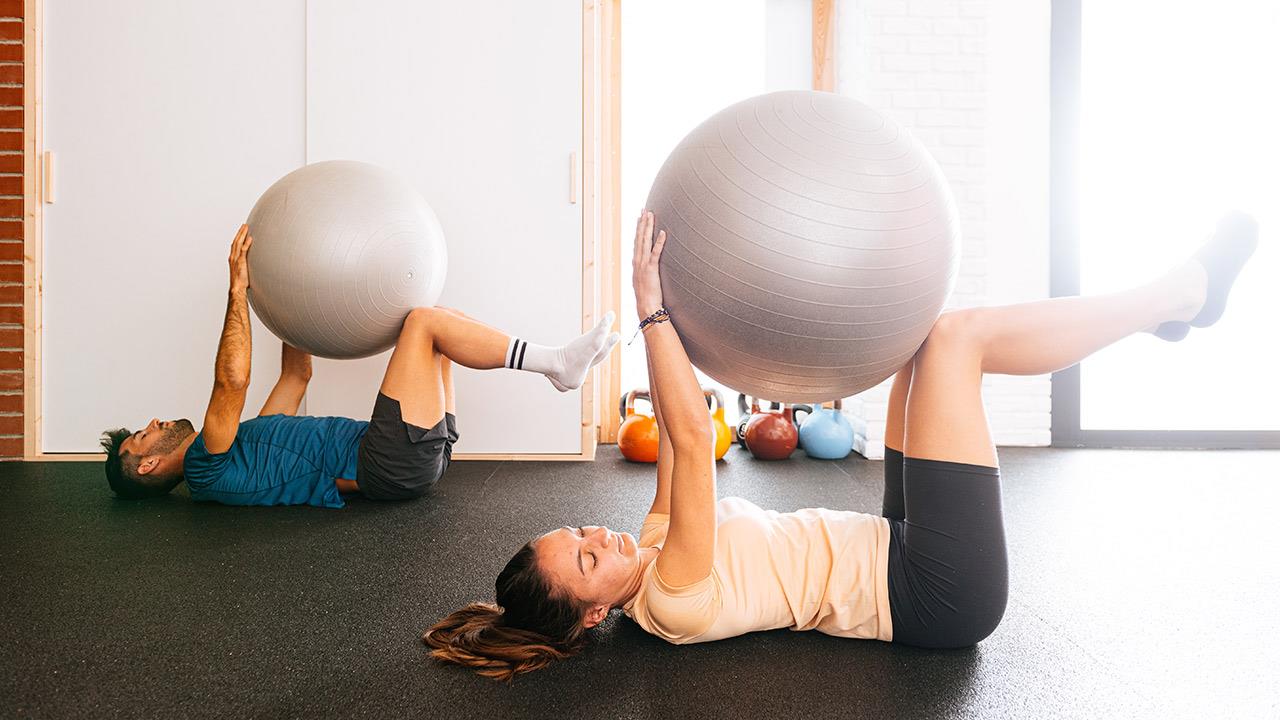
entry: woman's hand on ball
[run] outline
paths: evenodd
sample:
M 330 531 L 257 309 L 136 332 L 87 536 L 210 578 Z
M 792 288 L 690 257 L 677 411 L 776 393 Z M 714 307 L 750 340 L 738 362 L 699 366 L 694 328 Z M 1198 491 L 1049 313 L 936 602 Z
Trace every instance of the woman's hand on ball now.
M 646 210 L 641 215 L 637 223 L 633 261 L 633 284 L 638 313 L 641 318 L 646 317 L 662 307 L 662 292 L 659 274 L 659 262 L 666 239 L 665 231 L 658 232 L 656 240 L 653 236 L 654 214 Z
M 230 275 L 230 288 L 232 292 L 244 292 L 249 286 L 249 279 L 247 259 L 248 252 L 254 240 L 249 233 L 248 225 L 244 224 L 239 228 L 232 245 L 229 257 Z

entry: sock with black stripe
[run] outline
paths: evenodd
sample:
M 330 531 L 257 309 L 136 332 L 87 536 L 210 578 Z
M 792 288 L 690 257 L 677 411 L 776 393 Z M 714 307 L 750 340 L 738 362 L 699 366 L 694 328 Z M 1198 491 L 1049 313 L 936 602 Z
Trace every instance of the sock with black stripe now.
M 609 311 L 593 329 L 563 346 L 545 346 L 527 342 L 515 336 L 511 337 L 506 355 L 506 368 L 542 373 L 562 393 L 578 388 L 585 380 L 587 372 L 606 357 L 619 340 L 618 333 L 608 333 L 615 314 Z

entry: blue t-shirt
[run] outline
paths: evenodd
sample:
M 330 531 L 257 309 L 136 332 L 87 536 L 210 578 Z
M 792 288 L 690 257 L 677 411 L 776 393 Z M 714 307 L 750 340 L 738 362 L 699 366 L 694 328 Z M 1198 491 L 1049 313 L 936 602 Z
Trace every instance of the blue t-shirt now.
M 211 454 L 206 447 L 203 432 L 199 434 L 184 456 L 184 475 L 193 499 L 214 501 L 231 505 L 279 505 L 308 504 L 321 507 L 344 508 L 335 480 L 339 478 L 355 479 L 359 443 L 370 423 L 339 417 L 301 417 L 278 414 L 253 419 L 240 424 L 233 445 L 225 453 Z

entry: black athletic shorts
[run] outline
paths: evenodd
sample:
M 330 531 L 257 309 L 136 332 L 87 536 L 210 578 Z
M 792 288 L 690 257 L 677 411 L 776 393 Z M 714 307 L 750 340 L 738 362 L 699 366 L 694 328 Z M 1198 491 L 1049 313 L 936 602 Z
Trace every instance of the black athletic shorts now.
M 953 648 L 971 646 L 988 636 L 1000 622 L 1006 607 L 1008 591 L 1008 566 L 1003 522 L 999 469 L 992 467 L 905 457 L 898 451 L 886 448 L 884 515 L 889 521 L 888 587 L 894 642 L 928 648 Z
M 433 428 L 427 429 L 405 422 L 402 417 L 400 402 L 379 392 L 377 397 L 369 426 L 361 441 L 359 449 L 356 480 L 362 494 L 372 499 L 385 500 L 408 499 L 422 496 L 444 474 L 450 463 L 452 447 L 458 438 L 455 415 L 448 413 Z

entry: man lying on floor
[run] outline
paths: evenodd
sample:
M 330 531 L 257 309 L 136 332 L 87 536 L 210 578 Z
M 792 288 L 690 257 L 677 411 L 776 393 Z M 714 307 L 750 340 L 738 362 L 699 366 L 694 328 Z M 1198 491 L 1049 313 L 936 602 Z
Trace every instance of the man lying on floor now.
M 247 300 L 248 280 L 247 257 L 253 239 L 243 225 L 232 244 L 229 260 L 231 281 L 225 321 L 215 363 L 214 386 L 201 433 L 186 419 L 151 422 L 136 433 L 122 428 L 103 433 L 108 484 L 118 497 L 133 499 L 165 495 L 185 480 L 192 498 L 234 505 L 308 505 L 343 508 L 342 493 L 358 493 L 371 499 L 406 499 L 422 496 L 446 471 L 457 436 L 451 362 L 477 369 L 511 368 L 544 374 L 563 393 L 581 386 L 589 369 L 606 358 L 619 338 L 607 331 L 614 318 L 609 312 L 594 329 L 561 347 L 530 344 L 445 307 L 414 308 L 405 319 L 368 422 L 339 417 L 295 417 L 311 375 L 311 355 L 284 344 L 281 376 L 257 417 L 241 423 L 251 365 L 251 334 Z

